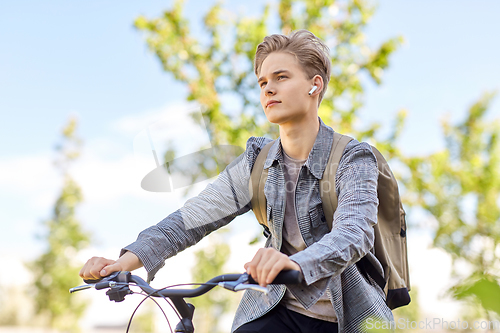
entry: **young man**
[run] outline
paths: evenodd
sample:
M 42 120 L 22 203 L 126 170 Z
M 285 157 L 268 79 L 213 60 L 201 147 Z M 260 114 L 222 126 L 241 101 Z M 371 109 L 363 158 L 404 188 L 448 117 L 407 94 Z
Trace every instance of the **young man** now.
M 328 85 L 331 67 L 327 47 L 309 31 L 301 30 L 288 35 L 272 35 L 265 38 L 256 50 L 255 71 L 261 91 L 260 100 L 267 118 L 272 123 L 279 125 L 280 136 L 272 145 L 264 165 L 268 170 L 265 192 L 267 203 L 267 219 L 271 234 L 264 249 L 260 249 L 251 261 L 243 266 L 263 287 L 271 282 L 280 271 L 286 269 L 299 270 L 303 275 L 304 281 L 301 285 L 285 286 L 271 285 L 271 292 L 267 295 L 253 291 L 246 292 L 235 315 L 232 331 L 237 333 L 250 332 L 360 332 L 362 322 L 370 317 L 385 321 L 393 321 L 392 313 L 386 305 L 384 292 L 375 282 L 361 273 L 355 263 L 366 255 L 372 257 L 370 261 L 378 263 L 372 252 L 374 237 L 373 227 L 377 221 L 377 183 L 378 173 L 376 159 L 369 145 L 352 140 L 345 149 L 335 176 L 338 206 L 334 214 L 333 227 L 329 230 L 324 216 L 318 181 L 323 177 L 333 142 L 333 131 L 318 118 L 318 109 Z M 83 278 L 98 278 L 120 270 L 130 271 L 143 266 L 147 269 L 149 281 L 163 265 L 165 260 L 197 242 L 211 232 L 227 224 L 237 216 L 251 210 L 249 182 L 252 169 L 260 150 L 271 140 L 252 137 L 247 142 L 246 151 L 228 166 L 215 181 L 197 196 L 187 201 L 185 205 L 156 225 L 141 232 L 137 241 L 124 248 L 118 261 L 92 257 L 79 272 Z

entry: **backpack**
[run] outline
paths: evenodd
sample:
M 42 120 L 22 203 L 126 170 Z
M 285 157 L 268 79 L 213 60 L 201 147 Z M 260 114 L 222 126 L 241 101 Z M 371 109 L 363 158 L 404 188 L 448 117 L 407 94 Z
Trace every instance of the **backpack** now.
M 409 295 L 410 285 L 407 255 L 406 224 L 405 213 L 400 199 L 397 182 L 386 160 L 376 148 L 372 146 L 373 153 L 376 157 L 379 171 L 377 193 L 379 201 L 378 212 L 378 222 L 374 228 L 375 237 L 374 248 L 374 254 L 381 264 L 384 272 L 384 277 L 379 272 L 366 257 L 361 258 L 356 264 L 363 275 L 369 275 L 384 291 L 386 295 L 386 304 L 392 309 L 409 304 L 411 300 Z M 326 169 L 331 172 L 325 172 L 320 182 L 320 190 L 323 210 L 330 231 L 332 227 L 333 216 L 337 206 L 337 198 L 334 185 L 336 172 L 345 148 L 352 138 L 334 132 L 333 143 Z M 266 213 L 267 207 L 264 191 L 264 186 L 267 180 L 268 170 L 264 170 L 264 163 L 274 140 L 263 147 L 256 160 L 251 174 L 252 208 L 257 219 L 264 228 L 264 234 L 267 238 L 270 234 L 267 222 L 267 217 Z

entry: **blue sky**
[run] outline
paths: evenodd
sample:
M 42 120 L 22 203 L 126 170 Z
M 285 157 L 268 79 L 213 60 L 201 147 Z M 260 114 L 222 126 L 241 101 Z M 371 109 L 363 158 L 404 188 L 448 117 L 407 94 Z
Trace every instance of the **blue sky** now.
M 149 1 L 144 3 L 111 1 L 106 3 L 90 1 L 84 3 L 20 1 L 0 4 L 0 16 L 2 28 L 0 36 L 4 51 L 0 55 L 0 110 L 2 114 L 0 151 L 3 157 L 49 150 L 56 140 L 57 131 L 72 111 L 80 115 L 82 137 L 88 141 L 95 137 L 110 135 L 110 123 L 118 118 L 183 100 L 187 90 L 181 85 L 174 82 L 169 74 L 162 72 L 158 60 L 148 51 L 142 35 L 131 26 L 134 19 L 141 13 L 153 18 L 170 5 L 170 1 Z M 428 128 L 433 139 L 439 139 L 435 120 L 447 111 L 459 115 L 484 91 L 498 88 L 499 67 L 497 61 L 500 51 L 494 37 L 499 28 L 496 18 L 500 4 L 494 1 L 441 1 L 424 4 L 415 2 L 381 1 L 379 8 L 367 31 L 368 41 L 374 46 L 394 35 L 403 35 L 408 42 L 392 58 L 390 69 L 385 73 L 384 84 L 380 87 L 368 86 L 364 114 L 367 120 L 377 119 L 386 125 L 387 116 L 404 107 L 411 112 L 402 144 L 407 145 L 411 151 L 424 152 L 436 146 L 423 143 L 413 146 L 420 128 Z M 187 1 L 186 13 L 192 13 L 191 17 L 200 18 L 207 6 L 204 1 Z M 228 6 L 256 14 L 261 10 L 263 1 L 253 1 L 251 5 L 227 1 Z M 499 114 L 496 99 L 490 114 Z
M 49 217 L 51 207 L 60 187 L 60 181 L 51 164 L 54 146 L 61 128 L 71 114 L 77 114 L 80 120 L 80 135 L 85 142 L 82 159 L 74 169 L 74 176 L 83 188 L 86 200 L 78 214 L 86 228 L 94 233 L 95 248 L 108 252 L 133 241 L 139 231 L 165 217 L 183 202 L 179 195 L 146 193 L 140 189 L 140 177 L 134 164 L 133 143 L 143 124 L 162 115 L 168 107 L 183 108 L 187 88 L 175 82 L 169 74 L 163 72 L 155 56 L 148 51 L 143 35 L 133 28 L 133 20 L 141 14 L 154 18 L 171 5 L 172 1 L 82 1 L 26 1 L 0 2 L 0 256 L 13 256 L 26 260 L 37 255 L 41 247 L 34 234 L 41 231 L 38 222 Z M 391 58 L 390 68 L 385 72 L 382 86 L 367 84 L 366 103 L 361 113 L 363 122 L 378 121 L 388 129 L 396 112 L 403 107 L 410 112 L 399 147 L 411 154 L 428 153 L 444 146 L 438 121 L 447 113 L 455 120 L 460 120 L 469 106 L 484 93 L 500 87 L 500 46 L 498 42 L 500 1 L 410 1 L 380 0 L 380 6 L 366 32 L 369 43 L 374 46 L 391 37 L 403 35 L 407 42 Z M 264 1 L 241 1 L 227 0 L 227 7 L 256 16 L 261 11 Z M 211 3 L 189 0 L 185 12 L 197 22 Z M 496 97 L 487 116 L 500 119 L 500 101 Z

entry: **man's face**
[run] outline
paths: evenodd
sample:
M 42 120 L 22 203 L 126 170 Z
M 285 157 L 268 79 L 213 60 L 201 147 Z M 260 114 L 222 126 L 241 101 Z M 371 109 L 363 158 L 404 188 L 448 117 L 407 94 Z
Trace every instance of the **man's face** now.
M 316 102 L 307 94 L 312 87 L 312 81 L 307 78 L 303 70 L 294 56 L 288 53 L 278 52 L 273 52 L 263 61 L 259 75 L 258 83 L 261 89 L 260 101 L 269 122 L 280 125 L 289 122 L 298 122 L 308 114 L 309 110 L 315 106 Z

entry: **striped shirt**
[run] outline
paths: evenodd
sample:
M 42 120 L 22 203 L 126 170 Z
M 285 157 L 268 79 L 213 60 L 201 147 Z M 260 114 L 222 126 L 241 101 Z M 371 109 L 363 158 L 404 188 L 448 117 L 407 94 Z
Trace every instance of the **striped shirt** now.
M 319 184 L 325 170 L 333 141 L 333 130 L 320 120 L 320 127 L 313 147 L 299 175 L 296 190 L 296 210 L 299 229 L 307 248 L 289 257 L 301 267 L 304 277 L 302 285 L 287 286 L 289 290 L 306 310 L 313 306 L 327 290 L 339 323 L 339 332 L 364 332 L 361 326 L 368 317 L 386 321 L 393 321 L 392 313 L 385 303 L 385 294 L 376 282 L 360 273 L 355 263 L 365 255 L 383 273 L 381 265 L 373 254 L 374 233 L 373 228 L 377 221 L 377 183 L 378 173 L 376 159 L 369 145 L 352 140 L 346 147 L 337 170 L 335 187 L 338 199 L 338 207 L 334 214 L 332 230 L 328 228 L 322 207 Z M 222 173 L 197 196 L 188 200 L 185 205 L 154 226 L 150 227 L 139 234 L 137 241 L 124 248 L 122 252 L 130 251 L 137 255 L 148 272 L 148 279 L 151 280 L 167 259 L 199 241 L 205 236 L 232 221 L 235 217 L 251 210 L 249 184 L 251 172 L 257 156 L 269 139 L 252 137 L 248 140 L 245 152 L 228 165 Z M 279 137 L 272 145 L 263 167 L 269 169 L 264 191 L 267 201 L 267 219 L 271 233 L 266 242 L 266 246 L 281 250 L 286 197 L 284 173 L 280 166 L 283 162 L 283 151 Z M 270 293 L 266 295 L 252 290 L 246 291 L 238 308 L 233 323 L 232 332 L 245 323 L 260 317 L 271 310 L 284 297 L 286 286 L 272 285 Z

